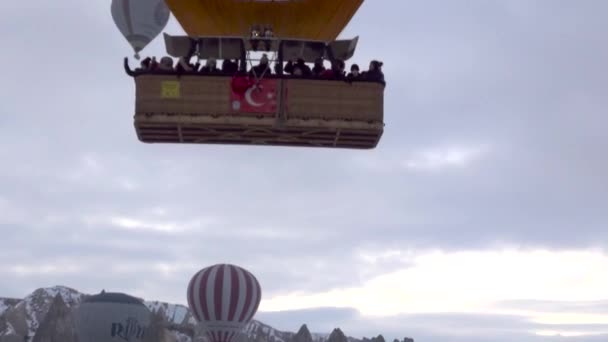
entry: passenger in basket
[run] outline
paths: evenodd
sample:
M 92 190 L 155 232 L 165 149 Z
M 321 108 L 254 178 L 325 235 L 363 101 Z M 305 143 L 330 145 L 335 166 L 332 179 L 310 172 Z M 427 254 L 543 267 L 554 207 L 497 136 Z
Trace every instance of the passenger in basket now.
M 369 70 L 368 71 L 363 73 L 362 75 L 362 79 L 366 80 L 366 81 L 377 82 L 384 84 L 385 84 L 384 73 L 383 75 L 382 69 L 383 63 L 380 61 L 374 60 L 370 62 Z
M 158 66 L 156 69 L 156 70 L 163 71 L 174 71 L 173 62 L 172 58 L 167 56 L 163 57 L 162 57 Z
M 330 80 L 344 80 L 345 78 L 345 65 L 344 61 L 340 60 L 334 60 L 333 62 L 332 60 L 332 65 L 331 69 L 325 71 L 321 74 L 320 78 Z
M 140 67 L 136 68 L 135 71 L 136 72 L 146 72 L 151 70 L 151 65 L 152 59 L 149 57 L 147 57 L 140 62 Z
M 346 78 L 347 82 L 352 83 L 353 81 L 357 81 L 360 80 L 361 76 L 360 72 L 359 67 L 357 64 L 353 64 L 351 67 L 350 72 L 347 76 Z
M 232 75 L 238 72 L 238 63 L 229 59 L 224 59 L 223 63 L 222 64 L 222 73 Z
M 280 75 L 284 73 L 284 70 L 282 68 L 282 64 L 278 62 L 276 62 L 274 66 L 274 70 L 275 74 Z
M 294 64 L 292 60 L 288 60 L 284 68 L 284 72 L 288 74 L 293 75 L 294 71 Z
M 215 58 L 211 57 L 212 58 L 207 59 L 205 66 L 200 69 L 200 73 L 205 74 L 216 74 L 220 72 L 220 70 L 217 66 L 217 62 Z
M 267 54 L 264 53 L 262 56 L 258 65 L 253 67 L 250 73 L 256 77 L 259 77 L 269 75 L 271 74 L 271 69 L 269 65 L 269 60 Z
M 299 58 L 295 64 L 294 64 L 292 60 L 289 60 L 285 68 L 285 72 L 292 75 L 292 76 L 308 78 L 312 76 L 312 71 L 302 58 Z
M 193 72 L 198 70 L 199 64 L 200 63 L 193 64 L 185 57 L 180 57 L 176 66 L 175 67 L 176 72 L 179 74 L 187 72 Z
M 326 71 L 326 69 L 323 63 L 324 62 L 322 58 L 317 58 L 315 61 L 314 66 L 312 70 L 312 75 L 315 77 L 320 77 L 321 74 Z
M 303 77 L 308 78 L 312 76 L 312 71 L 310 67 L 305 63 L 304 59 L 300 59 L 302 58 L 298 59 L 296 64 L 295 67 L 301 69 L 302 75 Z
M 149 69 L 150 71 L 154 71 L 158 69 L 159 67 L 159 63 L 156 58 L 157 57 L 153 56 L 151 61 L 149 65 Z

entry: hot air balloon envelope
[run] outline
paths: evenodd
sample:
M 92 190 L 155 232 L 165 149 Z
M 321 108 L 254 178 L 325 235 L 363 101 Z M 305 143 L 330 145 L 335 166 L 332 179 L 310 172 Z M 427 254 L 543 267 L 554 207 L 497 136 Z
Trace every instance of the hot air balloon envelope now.
M 275 36 L 283 38 L 293 38 L 311 40 L 330 41 L 335 40 L 362 4 L 363 0 L 293 0 L 271 1 L 215 0 L 166 0 L 167 4 L 185 31 L 191 36 L 245 36 L 250 34 L 252 27 L 258 26 L 263 27 L 268 26 L 272 28 Z
M 136 57 L 138 57 L 138 53 L 149 44 L 152 40 L 158 36 L 167 25 L 170 15 L 169 9 L 166 5 L 164 0 L 112 0 L 111 9 L 112 16 L 117 27 L 132 47 L 136 53 Z
M 187 296 L 189 305 L 195 317 L 203 326 L 211 342 L 230 342 L 234 340 L 256 313 L 261 299 L 261 288 L 256 278 L 248 271 L 238 266 L 226 264 L 219 264 L 203 269 L 193 276 L 189 284 Z
M 102 294 L 92 296 L 84 300 L 75 310 L 75 326 L 79 342 L 123 342 L 127 341 L 134 342 L 142 340 L 150 323 L 151 313 L 147 307 L 139 300 L 126 294 L 118 293 L 100 293 Z

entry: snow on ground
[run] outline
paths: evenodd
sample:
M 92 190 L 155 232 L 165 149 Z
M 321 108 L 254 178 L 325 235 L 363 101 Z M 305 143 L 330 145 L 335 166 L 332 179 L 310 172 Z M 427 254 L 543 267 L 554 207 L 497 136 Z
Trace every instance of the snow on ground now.
M 16 334 L 16 331 L 11 323 L 7 322 L 7 326 L 5 330 L 4 331 L 0 331 L 0 336 L 5 336 L 12 335 Z
M 28 328 L 28 332 L 27 336 L 29 337 L 33 337 L 39 326 L 39 324 L 36 313 L 36 310 L 32 302 L 33 296 L 29 296 L 25 298 L 26 311 L 26 315 L 27 319 L 26 320 Z
M 50 298 L 54 298 L 58 294 L 60 294 L 62 298 L 67 305 L 73 305 L 79 303 L 83 295 L 77 291 L 70 288 L 65 287 L 61 286 L 54 286 L 56 287 L 45 288 L 44 291 Z

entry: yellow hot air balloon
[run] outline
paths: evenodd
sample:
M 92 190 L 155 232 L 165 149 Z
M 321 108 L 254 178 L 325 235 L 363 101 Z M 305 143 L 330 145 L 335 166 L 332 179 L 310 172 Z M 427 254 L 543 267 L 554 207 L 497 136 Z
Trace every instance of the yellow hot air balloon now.
M 180 59 L 179 69 L 172 70 L 169 57 L 161 71 L 132 72 L 125 62 L 126 72 L 135 78 L 136 92 L 134 124 L 139 140 L 146 143 L 214 144 L 230 144 L 371 149 L 376 147 L 384 131 L 384 76 L 381 71 L 382 63 L 378 61 L 370 62 L 370 70 L 360 76 L 346 77 L 345 62 L 353 56 L 359 38 L 336 40 L 365 0 L 163 0 L 187 35 L 175 36 L 164 33 L 167 54 Z M 324 59 L 331 61 L 331 67 L 324 71 L 312 71 L 305 63 L 322 63 Z M 193 56 L 207 60 L 206 66 L 202 69 L 187 67 L 187 61 Z M 264 56 L 260 60 L 260 64 L 247 70 L 248 63 L 256 61 L 252 53 L 257 51 L 272 54 L 277 58 Z M 222 70 L 213 72 L 216 59 L 224 60 Z M 274 62 L 274 73 L 269 67 Z
M 248 35 L 254 26 L 265 27 L 269 26 L 273 29 L 275 36 L 296 39 L 327 41 L 335 40 L 345 27 L 362 4 L 364 0 L 292 0 L 272 1 L 238 0 L 166 0 L 166 3 L 187 34 L 191 36 L 241 36 Z

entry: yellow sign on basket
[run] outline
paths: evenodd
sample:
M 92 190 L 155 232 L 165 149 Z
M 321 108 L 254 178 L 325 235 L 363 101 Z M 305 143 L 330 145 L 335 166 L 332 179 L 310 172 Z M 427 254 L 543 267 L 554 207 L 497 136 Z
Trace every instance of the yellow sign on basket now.
M 163 81 L 161 85 L 161 98 L 179 98 L 180 96 L 180 82 L 176 81 Z

